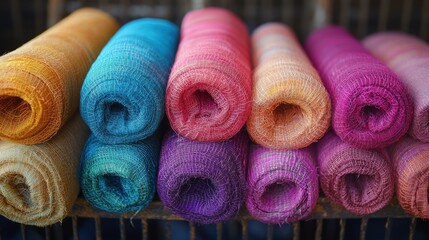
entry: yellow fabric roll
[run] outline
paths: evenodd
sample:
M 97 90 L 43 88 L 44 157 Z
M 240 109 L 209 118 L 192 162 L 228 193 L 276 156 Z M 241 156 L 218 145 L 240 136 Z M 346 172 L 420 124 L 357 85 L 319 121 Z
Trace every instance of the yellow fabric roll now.
M 80 155 L 89 131 L 81 119 L 79 114 L 70 120 L 56 136 L 46 143 L 35 145 L 25 145 L 4 141 L 0 141 L 0 214 L 8 218 L 13 221 L 26 224 L 40 226 L 44 226 L 52 224 L 62 220 L 70 211 L 79 193 L 79 165 Z
M 252 139 L 257 143 L 267 148 L 282 149 L 294 149 L 306 147 L 321 138 L 329 127 L 331 116 L 331 104 L 329 96 L 318 74 L 300 45 L 295 35 L 286 25 L 278 23 L 268 23 L 259 27 L 252 35 L 252 53 L 254 65 L 252 107 L 247 124 L 247 129 Z
M 61 126 L 77 111 L 79 104 L 79 94 L 84 78 L 93 62 L 103 47 L 118 28 L 119 24 L 109 15 L 99 10 L 88 8 L 84 8 L 76 11 L 40 35 L 14 51 L 0 57 L 0 138 L 9 141 L 27 144 L 35 144 L 47 141 L 57 133 Z

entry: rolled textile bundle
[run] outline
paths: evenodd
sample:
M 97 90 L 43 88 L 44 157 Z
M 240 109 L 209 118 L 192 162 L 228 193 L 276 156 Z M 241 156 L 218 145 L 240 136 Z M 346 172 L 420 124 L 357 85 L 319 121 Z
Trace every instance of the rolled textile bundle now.
M 428 187 L 429 189 L 429 163 L 428 159 L 429 155 L 429 144 L 420 142 L 406 135 L 398 142 L 393 145 L 390 150 L 392 161 L 393 161 L 396 184 L 396 196 L 402 208 L 407 212 L 421 218 L 429 218 Z
M 83 84 L 80 103 L 81 109 L 81 115 L 99 141 L 110 144 L 129 143 L 141 140 L 153 134 L 158 127 L 164 115 L 164 105 L 165 91 L 169 74 L 173 63 L 178 43 L 179 31 L 176 25 L 166 20 L 149 18 L 135 20 L 126 24 L 117 32 L 103 49 L 88 73 Z
M 429 45 L 423 41 L 409 35 L 403 33 L 389 32 L 385 32 L 372 35 L 366 38 L 363 42 L 364 46 L 371 51 L 374 55 L 380 59 L 396 73 L 407 88 L 413 100 L 414 106 L 414 112 L 409 132 L 411 136 L 423 142 L 429 142 L 429 130 L 428 126 L 429 118 L 429 98 L 427 94 L 427 89 L 429 89 L 429 83 L 427 79 L 429 75 Z
M 343 141 L 337 136 L 333 132 L 329 132 L 318 144 L 318 156 L 317 158 L 321 187 L 326 196 L 334 203 L 341 205 L 349 211 L 355 214 L 363 215 L 372 213 L 382 208 L 390 202 L 394 192 L 394 182 L 392 169 L 389 157 L 385 149 L 376 149 L 368 150 L 356 148 Z
M 81 160 L 81 186 L 84 196 L 92 206 L 110 212 L 120 213 L 140 211 L 146 207 L 152 200 L 155 193 L 156 183 L 156 178 L 160 147 L 160 138 L 159 134 L 155 134 L 145 140 L 134 143 L 128 144 L 111 145 L 100 143 L 94 135 L 90 136 L 85 146 Z
M 294 33 L 286 25 L 279 23 L 268 23 L 259 27 L 252 35 L 252 43 L 253 63 L 255 67 L 253 77 L 253 98 L 251 112 L 247 124 L 247 129 L 252 139 L 257 143 L 268 148 L 283 149 L 294 149 L 306 147 L 323 136 L 330 124 L 331 106 L 329 96 L 318 74 L 302 49 Z
M 4 141 L 0 141 L 0 214 L 13 221 L 29 225 L 44 226 L 50 225 L 62 220 L 70 211 L 79 193 L 79 181 L 78 176 L 79 162 L 79 158 L 87 136 L 89 131 L 79 116 L 75 116 L 60 130 L 58 134 L 49 141 L 45 143 L 37 145 L 23 145 Z
M 229 139 L 239 131 L 245 123 L 250 112 L 251 90 L 251 73 L 249 43 L 249 39 L 246 27 L 242 21 L 229 11 L 219 8 L 207 8 L 186 13 L 182 22 L 181 39 L 176 58 L 168 83 L 166 93 L 166 113 L 173 129 L 181 135 L 193 140 L 202 141 L 221 141 Z
M 246 133 L 243 129 L 235 137 L 223 142 L 196 142 L 180 136 L 171 130 L 166 134 L 161 151 L 160 164 L 158 176 L 158 195 L 165 206 L 172 210 L 176 214 L 190 221 L 203 224 L 214 223 L 228 220 L 237 214 L 244 199 L 246 186 L 244 171 L 247 157 L 247 152 L 248 138 Z
M 34 144 L 46 141 L 53 137 L 57 132 L 77 110 L 79 105 L 79 92 L 86 73 L 103 46 L 118 28 L 118 24 L 113 18 L 102 11 L 90 8 L 85 8 L 76 11 L 66 18 L 40 35 L 14 51 L 0 57 L 0 139 L 27 144 Z
M 318 196 L 318 180 L 317 176 L 315 151 L 312 147 L 296 150 L 281 150 L 269 149 L 256 145 L 251 145 L 249 153 L 249 159 L 247 171 L 247 183 L 246 206 L 252 216 L 261 221 L 269 223 L 278 224 L 287 223 L 300 220 L 310 215 L 317 202 Z
M 397 76 L 380 61 L 373 56 L 362 46 L 360 42 L 340 27 L 330 26 L 314 31 L 307 40 L 306 47 L 310 56 L 319 72 L 324 83 L 331 97 L 333 106 L 332 121 L 332 127 L 340 138 L 356 147 L 363 148 L 379 148 L 384 147 L 400 139 L 407 131 L 410 125 L 413 111 L 412 103 L 406 89 Z

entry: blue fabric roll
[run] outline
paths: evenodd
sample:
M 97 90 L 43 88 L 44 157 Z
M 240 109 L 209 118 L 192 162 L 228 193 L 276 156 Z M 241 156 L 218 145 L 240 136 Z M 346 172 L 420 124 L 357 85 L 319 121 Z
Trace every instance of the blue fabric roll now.
M 160 134 L 156 134 L 142 141 L 136 143 L 112 145 L 104 144 L 98 141 L 93 134 L 88 139 L 83 151 L 81 159 L 80 179 L 82 192 L 84 196 L 92 206 L 105 211 L 119 213 L 134 212 L 142 210 L 151 202 L 156 190 L 156 178 L 159 159 L 160 143 Z
M 166 86 L 177 48 L 179 35 L 179 29 L 176 25 L 166 20 L 146 18 L 132 21 L 126 24 L 117 32 L 103 49 L 87 74 L 81 90 L 80 107 L 82 118 L 100 142 L 112 144 L 129 143 L 141 140 L 153 134 L 159 125 L 165 113 L 164 107 Z

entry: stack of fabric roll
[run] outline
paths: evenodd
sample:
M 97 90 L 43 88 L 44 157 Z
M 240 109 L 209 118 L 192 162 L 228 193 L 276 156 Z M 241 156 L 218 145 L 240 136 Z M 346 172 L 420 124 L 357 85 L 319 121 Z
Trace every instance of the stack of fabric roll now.
M 412 102 L 404 85 L 396 75 L 391 70 L 375 57 L 356 39 L 340 27 L 328 26 L 313 32 L 308 38 L 305 46 L 313 62 L 321 75 L 323 82 L 331 97 L 333 105 L 332 114 L 332 131 L 325 136 L 318 145 L 318 164 L 321 188 L 326 196 L 333 202 L 341 205 L 352 213 L 359 214 L 367 214 L 375 212 L 389 203 L 394 192 L 393 167 L 386 147 L 400 139 L 407 131 L 411 122 L 413 110 Z
M 87 74 L 81 90 L 80 107 L 82 118 L 91 130 L 91 134 L 82 153 L 80 179 L 83 194 L 92 206 L 106 211 L 119 213 L 132 212 L 137 212 L 145 208 L 152 200 L 156 191 L 156 179 L 162 132 L 157 130 L 164 116 L 164 101 L 167 82 L 174 59 L 178 43 L 179 31 L 176 25 L 166 20 L 145 18 L 132 21 L 121 27 L 105 46 Z
M 88 131 L 77 112 L 79 101 L 79 91 L 86 73 L 103 46 L 118 28 L 118 23 L 110 16 L 98 10 L 89 8 L 79 10 L 16 50 L 0 57 L 0 136 L 1 140 L 0 145 L 0 214 L 16 222 L 39 226 L 46 226 L 62 220 L 70 211 L 79 193 L 78 169 L 80 156 Z
M 414 111 L 410 128 L 407 135 L 390 147 L 390 153 L 393 162 L 396 186 L 396 194 L 400 204 L 407 212 L 418 217 L 429 218 L 429 205 L 428 198 L 429 176 L 429 164 L 428 160 L 429 154 L 429 100 L 428 96 L 429 82 L 427 81 L 429 76 L 429 45 L 421 40 L 409 35 L 402 33 L 394 32 L 376 33 L 366 38 L 363 42 L 366 48 L 370 50 L 374 55 L 384 62 L 396 73 L 408 90 L 413 101 L 414 105 Z
M 165 136 L 161 152 L 160 165 L 158 176 L 158 193 L 162 202 L 175 213 L 190 221 L 200 223 L 213 223 L 228 220 L 238 212 L 244 200 L 246 186 L 245 181 L 245 170 L 247 158 L 248 137 L 245 130 L 241 130 L 250 112 L 251 86 L 250 44 L 246 27 L 240 19 L 229 11 L 218 8 L 207 8 L 189 12 L 184 17 L 181 28 L 181 41 L 168 83 L 166 94 L 166 113 L 172 128 Z
M 291 29 L 284 24 L 276 23 L 267 23 L 256 29 L 252 36 L 252 52 L 254 68 L 253 81 L 253 96 L 251 112 L 247 124 L 247 130 L 255 144 L 250 145 L 247 174 L 247 182 L 248 190 L 246 200 L 246 205 L 251 215 L 264 222 L 281 224 L 300 220 L 309 216 L 316 204 L 318 197 L 318 182 L 316 166 L 316 158 L 314 146 L 308 146 L 321 138 L 329 127 L 331 114 L 331 103 L 327 92 L 316 70 L 312 65 Z

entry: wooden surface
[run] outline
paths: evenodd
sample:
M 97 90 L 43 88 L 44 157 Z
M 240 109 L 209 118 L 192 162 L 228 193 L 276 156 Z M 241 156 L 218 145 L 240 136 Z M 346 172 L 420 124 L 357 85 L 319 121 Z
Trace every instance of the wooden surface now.
M 113 218 L 123 217 L 124 218 L 160 219 L 163 220 L 183 220 L 183 219 L 171 213 L 167 208 L 163 206 L 161 202 L 157 201 L 152 202 L 148 207 L 138 213 L 116 214 L 103 211 L 92 208 L 87 201 L 80 197 L 76 202 L 70 216 L 75 217 L 87 217 L 94 218 L 98 217 Z M 363 216 L 351 214 L 341 206 L 333 205 L 327 198 L 321 197 L 318 201 L 317 205 L 309 219 L 328 219 L 351 218 L 362 218 Z M 401 208 L 395 199 L 384 208 L 375 213 L 364 216 L 367 218 L 384 218 L 388 217 L 401 218 L 410 218 L 411 216 L 405 213 Z M 252 218 L 244 207 L 243 207 L 238 215 L 232 220 L 251 220 Z

